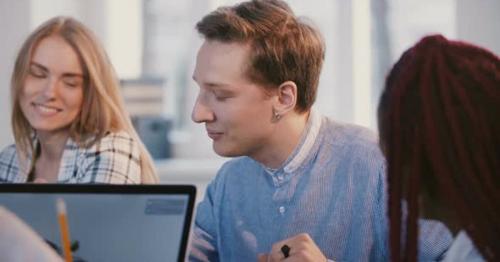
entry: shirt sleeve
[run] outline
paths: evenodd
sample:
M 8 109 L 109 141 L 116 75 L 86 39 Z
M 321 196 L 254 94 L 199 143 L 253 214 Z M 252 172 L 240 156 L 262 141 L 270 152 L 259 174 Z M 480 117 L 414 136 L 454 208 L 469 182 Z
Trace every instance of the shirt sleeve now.
M 16 149 L 15 145 L 10 145 L 0 152 L 0 183 L 9 182 L 17 182 L 19 171 L 17 156 Z
M 215 207 L 214 203 L 216 187 L 216 179 L 208 185 L 205 196 L 202 202 L 198 205 L 194 228 L 192 236 L 191 248 L 190 250 L 189 261 L 219 261 L 217 242 Z
M 443 223 L 436 220 L 425 219 L 421 219 L 418 221 L 419 231 L 419 261 L 439 261 L 443 258 L 445 253 L 449 248 L 453 242 L 453 238 L 452 234 L 449 230 Z
M 81 178 L 81 183 L 95 183 L 118 184 L 136 184 L 140 183 L 141 179 L 140 155 L 138 145 L 132 138 L 123 133 L 112 133 L 108 135 L 95 144 L 85 155 L 85 162 L 84 173 Z
M 378 176 L 378 181 L 376 189 L 376 198 L 374 208 L 374 219 L 373 223 L 375 236 L 374 237 L 375 244 L 370 253 L 370 259 L 375 261 L 379 260 L 388 261 L 389 259 L 389 252 L 388 229 L 389 225 L 387 208 L 388 194 L 387 185 L 386 166 L 384 162 L 379 169 Z

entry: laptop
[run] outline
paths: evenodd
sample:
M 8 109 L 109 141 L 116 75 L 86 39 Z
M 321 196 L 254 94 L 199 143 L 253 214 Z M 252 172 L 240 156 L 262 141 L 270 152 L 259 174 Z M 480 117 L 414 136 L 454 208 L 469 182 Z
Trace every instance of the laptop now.
M 66 206 L 73 256 L 75 261 L 185 261 L 193 215 L 196 191 L 195 186 L 183 185 L 140 185 L 38 184 L 0 184 L 0 206 L 4 206 L 23 220 L 57 251 L 61 251 L 60 231 L 57 217 L 56 204 L 57 199 L 63 199 Z

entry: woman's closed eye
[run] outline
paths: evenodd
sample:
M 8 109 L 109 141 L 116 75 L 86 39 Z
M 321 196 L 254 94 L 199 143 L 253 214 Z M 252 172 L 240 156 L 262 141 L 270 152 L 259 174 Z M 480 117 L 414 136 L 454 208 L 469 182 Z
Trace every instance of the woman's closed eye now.
M 47 72 L 42 69 L 35 66 L 31 66 L 29 70 L 29 74 L 37 78 L 46 78 L 47 76 Z
M 66 86 L 73 87 L 77 87 L 81 85 L 82 81 L 80 78 L 81 77 L 73 76 L 65 76 L 67 77 L 63 77 L 63 82 Z

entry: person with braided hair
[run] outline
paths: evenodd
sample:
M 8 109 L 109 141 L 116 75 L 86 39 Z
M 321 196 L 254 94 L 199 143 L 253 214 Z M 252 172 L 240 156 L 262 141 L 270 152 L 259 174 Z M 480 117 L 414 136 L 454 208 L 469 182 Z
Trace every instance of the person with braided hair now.
M 380 142 L 387 159 L 388 177 L 391 261 L 417 261 L 418 218 L 423 217 L 437 219 L 445 223 L 455 235 L 454 241 L 444 256 L 444 261 L 500 261 L 500 68 L 500 58 L 489 51 L 465 42 L 451 41 L 440 35 L 426 36 L 414 46 L 405 52 L 389 73 L 378 107 Z M 407 203 L 407 218 L 402 220 L 402 201 Z

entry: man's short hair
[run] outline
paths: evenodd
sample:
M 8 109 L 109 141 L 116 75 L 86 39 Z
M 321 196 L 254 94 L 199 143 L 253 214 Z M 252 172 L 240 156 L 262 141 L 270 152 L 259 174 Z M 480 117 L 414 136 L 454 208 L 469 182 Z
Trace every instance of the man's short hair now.
M 253 0 L 228 7 L 221 7 L 205 16 L 196 26 L 199 33 L 203 35 L 206 40 L 214 40 L 227 43 L 234 42 L 249 44 L 251 49 L 247 72 L 249 79 L 268 88 L 276 88 L 286 81 L 293 81 L 297 86 L 298 91 L 297 103 L 295 110 L 299 112 L 307 112 L 315 101 L 321 68 L 323 63 L 325 50 L 324 44 L 321 34 L 313 26 L 298 18 L 284 1 L 276 0 Z

